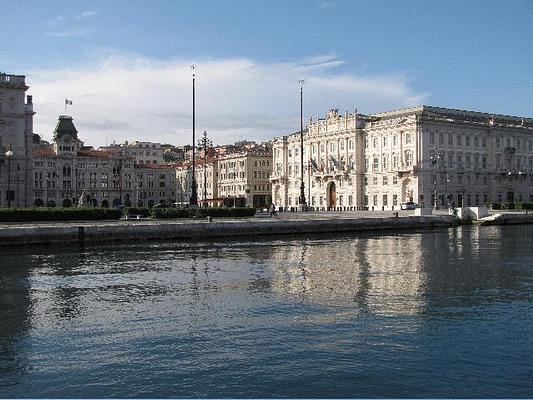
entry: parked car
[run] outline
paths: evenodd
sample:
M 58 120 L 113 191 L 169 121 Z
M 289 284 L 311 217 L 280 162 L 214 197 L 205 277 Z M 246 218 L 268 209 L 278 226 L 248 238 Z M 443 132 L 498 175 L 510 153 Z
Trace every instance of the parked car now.
M 417 208 L 417 204 L 414 202 L 404 202 L 406 203 L 401 203 L 401 210 L 413 210 Z

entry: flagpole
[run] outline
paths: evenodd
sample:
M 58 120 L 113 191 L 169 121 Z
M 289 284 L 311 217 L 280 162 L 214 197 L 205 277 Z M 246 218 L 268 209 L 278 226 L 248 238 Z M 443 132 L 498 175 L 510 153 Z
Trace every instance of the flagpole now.
M 300 195 L 300 204 L 302 211 L 306 210 L 305 188 L 304 177 L 304 158 L 303 153 L 304 149 L 303 128 L 303 88 L 304 80 L 300 78 L 299 82 L 300 86 L 300 170 L 301 174 Z
M 195 67 L 194 63 L 191 67 L 192 71 L 192 180 L 191 195 L 189 204 L 192 206 L 197 206 L 198 202 L 197 193 L 197 188 L 195 164 L 195 145 L 196 147 L 195 138 Z

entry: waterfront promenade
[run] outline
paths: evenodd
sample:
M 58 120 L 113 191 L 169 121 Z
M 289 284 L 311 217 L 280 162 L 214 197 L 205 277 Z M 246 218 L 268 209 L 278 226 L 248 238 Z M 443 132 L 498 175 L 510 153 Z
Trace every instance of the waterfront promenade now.
M 332 232 L 358 232 L 382 230 L 403 230 L 442 227 L 449 227 L 459 224 L 443 210 L 429 216 L 415 216 L 413 211 L 402 211 L 396 212 L 384 211 L 382 212 L 330 212 L 280 213 L 275 217 L 269 217 L 265 214 L 259 214 L 254 217 L 237 219 L 230 218 L 161 220 L 143 219 L 122 219 L 118 221 L 79 221 L 57 222 L 13 223 L 0 224 L 0 246 L 64 243 L 94 243 L 151 240 L 183 240 L 199 238 L 235 237 L 252 236 L 304 234 Z M 496 224 L 533 223 L 533 216 L 520 213 L 506 213 Z

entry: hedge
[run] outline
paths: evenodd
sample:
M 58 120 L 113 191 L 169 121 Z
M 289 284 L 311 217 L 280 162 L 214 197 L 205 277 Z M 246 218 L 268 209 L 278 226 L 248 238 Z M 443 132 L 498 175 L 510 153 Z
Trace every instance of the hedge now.
M 513 202 L 502 202 L 501 204 L 501 208 L 504 210 L 514 210 L 515 208 L 515 203 Z
M 150 216 L 150 210 L 149 208 L 141 207 L 128 207 L 124 209 L 124 214 L 130 216 L 138 215 L 141 217 L 146 218 Z
M 198 217 L 196 218 L 215 217 L 249 217 L 254 216 L 256 211 L 255 208 L 229 208 L 221 207 L 203 208 L 200 207 L 196 208 L 186 208 L 182 209 L 178 208 L 152 208 L 150 211 L 151 216 L 158 219 L 181 218 L 191 218 Z
M 190 218 L 194 215 L 191 215 L 191 211 L 194 211 L 194 209 L 170 208 L 151 208 L 150 211 L 150 216 L 157 219 L 185 218 Z
M 533 210 L 533 202 L 502 202 L 501 204 L 499 203 L 493 203 L 490 205 L 493 210 Z
M 38 208 L 18 209 L 4 208 L 0 210 L 0 222 L 18 222 L 41 221 L 61 221 L 84 220 L 117 220 L 121 218 L 122 213 L 119 209 L 97 208 Z
M 492 203 L 489 205 L 492 210 L 501 210 L 502 207 L 500 203 Z
M 515 203 L 515 209 L 518 210 L 533 210 L 533 203 L 529 202 L 530 203 L 519 202 L 517 203 Z

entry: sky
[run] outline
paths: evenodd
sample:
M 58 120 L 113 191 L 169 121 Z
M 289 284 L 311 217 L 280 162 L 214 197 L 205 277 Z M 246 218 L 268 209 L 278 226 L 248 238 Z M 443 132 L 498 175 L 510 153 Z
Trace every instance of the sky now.
M 329 109 L 369 114 L 424 104 L 493 113 L 533 117 L 533 0 L 449 0 L 440 2 L 423 0 L 313 0 L 225 1 L 221 0 L 125 1 L 50 1 L 0 0 L 0 71 L 25 76 L 34 100 L 34 131 L 49 141 L 59 115 L 64 114 L 64 98 L 73 100 L 66 113 L 73 116 L 81 140 L 96 147 L 113 141 L 138 140 L 187 145 L 192 139 L 192 77 L 190 65 L 196 65 L 196 130 L 198 137 L 205 130 L 215 144 L 224 144 L 243 139 L 261 141 L 300 130 L 300 90 L 298 81 L 303 78 L 304 119 L 323 117 Z

